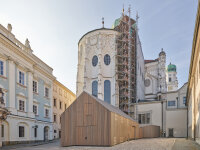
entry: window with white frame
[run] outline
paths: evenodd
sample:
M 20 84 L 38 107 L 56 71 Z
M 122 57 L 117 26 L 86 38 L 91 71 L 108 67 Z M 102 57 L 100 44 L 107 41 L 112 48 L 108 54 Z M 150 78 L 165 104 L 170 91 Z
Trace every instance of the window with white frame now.
M 19 71 L 19 83 L 23 85 L 25 85 L 25 77 L 24 72 Z
M 25 101 L 21 100 L 19 100 L 19 110 L 21 111 L 25 111 Z
M 45 97 L 49 97 L 49 88 L 45 87 Z
M 49 117 L 49 109 L 45 109 L 45 117 Z
M 37 81 L 33 81 L 33 92 L 37 93 L 38 91 L 38 82 Z
M 4 62 L 0 60 L 0 75 L 2 75 L 3 77 L 4 73 Z
M 146 113 L 142 114 L 139 114 L 138 116 L 138 120 L 139 124 L 149 124 L 150 122 L 150 113 Z
M 33 105 L 33 112 L 36 116 L 38 113 L 38 106 L 37 105 Z

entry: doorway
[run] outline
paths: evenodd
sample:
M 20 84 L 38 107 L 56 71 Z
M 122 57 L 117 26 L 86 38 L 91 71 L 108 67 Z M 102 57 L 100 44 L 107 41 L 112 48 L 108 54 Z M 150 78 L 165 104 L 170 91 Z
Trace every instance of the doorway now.
M 169 137 L 174 137 L 173 132 L 173 128 L 170 128 L 169 131 Z
M 50 127 L 46 126 L 44 128 L 44 141 L 48 141 L 49 140 L 48 135 L 49 137 L 48 131 L 49 133 L 49 128 Z

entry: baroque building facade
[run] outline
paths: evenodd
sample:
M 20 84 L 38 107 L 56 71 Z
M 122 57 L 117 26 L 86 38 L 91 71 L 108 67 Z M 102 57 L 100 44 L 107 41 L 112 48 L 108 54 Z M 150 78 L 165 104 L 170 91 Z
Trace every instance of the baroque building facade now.
M 196 17 L 195 30 L 194 28 L 193 42 L 191 56 L 190 63 L 190 67 L 189 72 L 187 97 L 188 115 L 188 136 L 189 138 L 194 140 L 198 143 L 200 144 L 200 106 L 199 108 L 200 104 L 200 51 L 199 47 L 200 39 L 200 33 L 199 29 L 200 23 L 200 0 L 198 3 L 198 8 Z
M 46 64 L 40 59 L 34 55 L 27 38 L 25 45 L 15 38 L 15 36 L 12 32 L 12 27 L 9 23 L 7 29 L 0 25 L 0 86 L 5 94 L 4 97 L 6 108 L 10 111 L 10 115 L 8 115 L 7 120 L 2 123 L 1 130 L 1 135 L 3 140 L 3 144 L 11 144 L 27 142 L 31 142 L 47 140 L 53 140 L 53 128 L 52 117 L 53 111 L 52 106 L 53 82 L 55 78 L 52 73 L 53 69 Z
M 84 91 L 85 91 L 93 95 L 106 102 L 119 108 L 123 111 L 127 113 L 134 112 L 134 109 L 131 105 L 138 99 L 144 99 L 144 59 L 142 50 L 141 45 L 138 34 L 134 34 L 134 39 L 129 39 L 132 43 L 131 55 L 128 54 L 128 42 L 127 36 L 123 38 L 122 36 L 124 33 L 119 29 L 122 25 L 120 19 L 115 20 L 114 29 L 102 28 L 91 31 L 87 33 L 79 40 L 78 47 L 78 57 L 77 80 L 77 92 L 76 90 L 77 97 Z M 136 22 L 124 15 L 120 18 L 123 20 L 132 22 L 131 31 L 136 30 Z M 122 37 L 127 43 L 123 44 L 119 44 L 119 39 L 120 41 Z M 119 48 L 124 47 L 120 52 Z M 131 60 L 131 65 L 129 66 Z M 131 69 L 128 71 L 129 67 Z M 133 74 L 128 74 L 131 72 Z M 128 96 L 130 98 L 128 101 Z M 130 60 L 128 63 L 128 59 Z M 121 68 L 122 70 L 118 69 Z
M 167 92 L 166 74 L 166 54 L 162 49 L 160 53 L 158 58 L 154 60 L 145 60 L 145 99 L 147 99 L 151 100 L 155 99 L 160 100 L 165 98 L 161 96 L 165 96 L 161 94 Z
M 166 137 L 186 137 L 187 135 L 186 129 L 187 119 L 186 115 L 187 111 L 186 100 L 187 86 L 186 82 L 179 90 L 178 87 L 177 70 L 176 65 L 170 63 L 166 68 L 166 54 L 162 49 L 160 53 L 158 58 L 153 60 L 145 60 L 145 100 L 139 100 L 137 104 L 135 104 L 137 109 L 137 119 L 140 124 L 140 126 L 155 125 L 160 127 L 161 136 Z
M 160 53 L 158 58 L 153 60 L 145 60 L 145 99 L 148 100 L 162 100 L 166 99 L 165 94 L 166 93 L 172 91 L 177 91 L 178 89 L 178 81 L 177 76 L 176 65 L 170 63 L 166 68 L 166 54 L 162 49 Z
M 53 135 L 54 139 L 60 138 L 61 136 L 61 114 L 73 103 L 76 98 L 75 94 L 71 91 L 65 86 L 57 80 L 54 80 L 53 85 L 53 118 Z

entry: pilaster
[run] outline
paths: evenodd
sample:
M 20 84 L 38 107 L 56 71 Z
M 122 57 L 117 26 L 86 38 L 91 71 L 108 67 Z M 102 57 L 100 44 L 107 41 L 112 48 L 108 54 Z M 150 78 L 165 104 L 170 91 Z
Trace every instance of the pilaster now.
M 28 116 L 32 118 L 34 118 L 33 107 L 33 74 L 30 70 L 26 73 L 28 73 L 28 86 L 27 84 L 28 90 Z
M 16 90 L 15 83 L 16 85 L 15 76 L 16 76 L 15 71 L 15 64 L 13 60 L 9 58 L 8 61 L 8 73 L 9 91 L 8 90 L 9 98 L 9 105 L 8 107 L 9 111 L 12 111 L 10 112 L 15 114 L 17 112 L 16 103 L 16 97 L 15 88 Z

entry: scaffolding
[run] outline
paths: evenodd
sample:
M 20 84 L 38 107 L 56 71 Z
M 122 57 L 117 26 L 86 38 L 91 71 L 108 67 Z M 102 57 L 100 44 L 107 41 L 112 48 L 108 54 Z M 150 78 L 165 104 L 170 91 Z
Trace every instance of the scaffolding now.
M 136 29 L 135 24 L 136 26 L 136 21 L 132 19 L 131 18 L 130 13 L 131 15 L 130 6 L 128 12 L 128 16 L 123 13 L 119 21 L 119 24 L 113 29 L 120 33 L 116 41 L 117 45 L 116 64 L 117 76 L 117 80 L 119 88 L 119 108 L 123 111 L 129 115 L 133 117 L 134 113 L 134 110 L 133 105 L 136 101 L 136 62 L 137 64 L 136 55 L 136 35 L 137 37 Z

